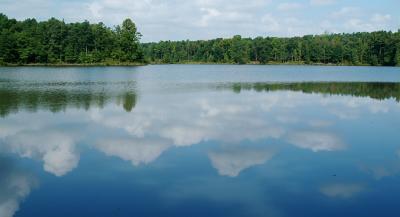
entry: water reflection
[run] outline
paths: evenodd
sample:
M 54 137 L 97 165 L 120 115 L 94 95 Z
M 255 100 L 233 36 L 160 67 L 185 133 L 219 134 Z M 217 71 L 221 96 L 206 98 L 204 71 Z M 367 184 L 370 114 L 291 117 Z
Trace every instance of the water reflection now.
M 20 109 L 29 111 L 48 110 L 54 112 L 64 111 L 68 108 L 81 108 L 88 110 L 92 107 L 99 108 L 103 108 L 106 104 L 115 103 L 122 105 L 125 110 L 129 112 L 135 107 L 137 100 L 136 82 L 133 81 L 123 82 L 29 82 L 0 81 L 0 115 L 4 117 L 11 112 L 18 112 Z M 237 93 L 247 90 L 266 91 L 266 92 L 287 90 L 292 91 L 299 91 L 305 93 L 316 93 L 321 94 L 363 97 L 382 100 L 394 98 L 398 103 L 400 100 L 400 83 L 378 82 L 312 82 L 290 83 L 263 83 L 223 83 L 175 84 L 168 87 L 170 89 L 178 88 L 180 90 L 190 89 L 200 91 L 215 89 L 217 90 L 230 89 Z M 216 111 L 210 111 L 209 115 L 215 114 Z M 205 104 L 201 106 L 209 106 Z
M 41 129 L 37 130 L 23 129 L 23 130 L 12 135 L 7 136 L 4 141 L 3 150 L 12 153 L 17 154 L 22 157 L 27 158 L 40 159 L 44 164 L 44 170 L 58 176 L 64 175 L 74 169 L 78 165 L 79 159 L 79 154 L 76 149 L 75 144 L 76 137 L 69 132 L 56 131 L 48 129 Z
M 20 110 L 24 110 L 34 112 L 40 110 L 48 110 L 55 113 L 65 111 L 69 108 L 80 108 L 88 110 L 92 107 L 101 108 L 110 103 L 116 103 L 123 106 L 126 112 L 130 112 L 136 106 L 137 96 L 134 82 L 52 82 L 1 82 L 0 80 L 0 116 L 6 116 L 10 113 L 16 113 Z
M 5 217 L 12 217 L 19 208 L 20 202 L 26 198 L 30 193 L 32 188 L 36 186 L 36 181 L 31 174 L 19 168 L 15 164 L 11 159 L 0 155 L 0 216 Z
M 160 200 L 181 203 L 191 200 L 216 201 L 222 205 L 234 204 L 241 208 L 238 213 L 257 216 L 290 214 L 287 208 L 301 209 L 285 202 L 292 197 L 301 201 L 311 200 L 316 204 L 320 196 L 331 199 L 348 200 L 366 195 L 371 187 L 369 176 L 378 181 L 398 173 L 398 167 L 389 166 L 397 162 L 399 153 L 396 141 L 400 141 L 395 129 L 399 121 L 400 83 L 212 83 L 194 85 L 190 92 L 180 91 L 184 87 L 172 85 L 162 87 L 162 91 L 138 87 L 137 82 L 72 82 L 62 83 L 12 82 L 0 84 L 0 111 L 2 115 L 0 126 L 0 152 L 20 158 L 41 162 L 43 170 L 61 179 L 78 172 L 87 155 L 100 155 L 101 161 L 110 162 L 101 168 L 108 175 L 108 182 L 121 168 L 112 166 L 114 161 L 127 161 L 130 169 L 123 179 L 135 180 L 135 190 L 150 187 Z M 0 216 L 12 217 L 18 208 L 18 204 L 28 195 L 35 183 L 22 172 L 13 172 L 8 163 L 1 163 L 0 172 L 5 174 L 0 177 Z M 377 166 L 361 163 L 371 161 L 370 156 L 380 152 L 395 159 Z M 383 138 L 387 145 L 384 150 L 375 144 Z M 166 172 L 165 181 L 157 178 Z M 234 217 L 236 208 L 229 207 Z M 93 165 L 90 170 L 100 170 Z M 125 185 L 134 185 L 120 180 Z M 185 155 L 192 156 L 188 160 Z M 281 193 L 286 199 L 280 198 Z
M 265 163 L 273 157 L 275 153 L 274 151 L 263 148 L 265 147 L 260 148 L 256 148 L 251 146 L 249 147 L 235 147 L 227 149 L 222 151 L 214 152 L 209 152 L 209 157 L 214 168 L 218 170 L 218 174 L 225 176 L 235 177 L 239 175 L 241 171 L 256 165 L 260 165 Z
M 323 194 L 329 197 L 349 198 L 350 198 L 358 194 L 364 190 L 364 188 L 362 184 L 344 183 L 337 183 L 333 184 L 330 184 L 322 186 L 320 190 L 322 194 Z
M 322 151 L 333 151 L 340 150 L 345 148 L 345 144 L 335 135 L 330 133 L 311 131 L 302 131 L 298 132 L 291 133 L 288 139 L 289 142 L 298 147 L 306 149 L 309 149 L 315 152 Z
M 268 91 L 288 90 L 295 91 L 300 91 L 304 93 L 316 93 L 334 95 L 347 95 L 359 97 L 369 97 L 373 99 L 377 99 L 381 100 L 393 98 L 398 102 L 400 101 L 400 83 L 380 82 L 302 82 L 300 83 L 236 83 L 232 84 L 232 88 L 234 91 L 239 93 L 243 90 Z
M 191 93 L 190 97 L 181 94 L 149 95 L 137 105 L 137 95 L 134 91 L 134 82 L 112 84 L 100 83 L 56 83 L 4 86 L 0 91 L 2 98 L 1 106 L 3 115 L 25 109 L 39 112 L 34 116 L 24 113 L 5 118 L 0 125 L 3 129 L 0 135 L 3 142 L 2 150 L 26 158 L 42 160 L 44 170 L 58 176 L 63 176 L 78 166 L 80 155 L 76 144 L 82 141 L 109 156 L 118 157 L 135 165 L 151 163 L 169 148 L 190 146 L 209 141 L 217 141 L 229 147 L 221 151 L 208 153 L 211 162 L 220 175 L 235 177 L 243 170 L 254 165 L 263 164 L 272 157 L 273 153 L 262 147 L 241 146 L 241 150 L 230 146 L 248 141 L 269 143 L 273 139 L 315 152 L 324 151 L 340 151 L 346 149 L 347 144 L 339 135 L 329 130 L 338 120 L 326 114 L 331 114 L 340 119 L 356 118 L 365 109 L 370 113 L 389 112 L 391 101 L 383 102 L 375 101 L 376 97 L 381 100 L 394 98 L 398 101 L 399 84 L 389 83 L 306 83 L 278 84 L 257 83 L 251 84 L 233 84 L 232 88 L 236 93 L 241 92 L 240 99 L 228 92 L 210 91 L 206 94 L 202 91 Z M 309 106 L 319 106 L 323 119 L 316 118 L 313 114 L 304 113 Z M 53 118 L 42 112 L 47 110 L 53 112 L 64 111 L 65 115 Z M 261 94 L 247 90 L 274 91 L 267 94 Z M 367 96 L 372 98 L 334 96 L 335 94 L 357 96 Z M 309 93 L 329 93 L 333 96 L 307 94 Z M 120 112 L 120 105 L 132 114 Z M 28 117 L 32 123 L 22 124 Z M 120 89 L 112 89 L 116 84 Z

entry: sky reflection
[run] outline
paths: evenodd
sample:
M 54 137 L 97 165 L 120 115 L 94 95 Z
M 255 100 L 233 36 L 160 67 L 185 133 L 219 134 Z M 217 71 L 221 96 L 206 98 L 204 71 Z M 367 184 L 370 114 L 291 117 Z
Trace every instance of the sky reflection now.
M 34 200 L 28 201 L 25 208 L 18 212 L 20 205 L 40 182 L 46 182 L 36 191 L 36 201 L 46 200 L 56 185 L 65 196 L 65 202 L 81 188 L 95 192 L 102 189 L 97 203 L 108 203 L 107 195 L 125 205 L 110 204 L 96 211 L 92 210 L 97 202 L 79 214 L 101 216 L 119 209 L 122 217 L 133 215 L 129 202 L 136 204 L 137 212 L 144 215 L 156 215 L 167 212 L 174 216 L 179 216 L 190 211 L 204 210 L 197 215 L 264 216 L 292 216 L 295 212 L 312 215 L 308 211 L 314 203 L 322 206 L 314 214 L 328 214 L 322 210 L 332 211 L 326 216 L 339 216 L 333 210 L 347 203 L 352 203 L 354 214 L 367 214 L 361 208 L 376 198 L 396 197 L 391 193 L 400 193 L 394 182 L 398 183 L 400 168 L 399 134 L 396 127 L 400 122 L 400 108 L 396 93 L 398 88 L 395 84 L 379 85 L 378 91 L 372 91 L 375 85 L 360 83 L 343 85 L 335 83 L 301 83 L 281 84 L 251 83 L 201 84 L 186 92 L 173 85 L 150 91 L 136 82 L 128 82 L 121 84 L 89 83 L 53 85 L 48 89 L 42 84 L 35 86 L 1 86 L 0 94 L 16 96 L 1 102 L 0 143 L 0 217 L 27 216 L 33 209 Z M 84 198 L 93 200 L 94 195 L 88 194 Z M 90 188 L 85 183 L 94 183 Z M 394 208 L 388 203 L 389 210 Z M 150 206 L 156 207 L 151 212 Z M 33 173 L 40 178 L 34 178 Z

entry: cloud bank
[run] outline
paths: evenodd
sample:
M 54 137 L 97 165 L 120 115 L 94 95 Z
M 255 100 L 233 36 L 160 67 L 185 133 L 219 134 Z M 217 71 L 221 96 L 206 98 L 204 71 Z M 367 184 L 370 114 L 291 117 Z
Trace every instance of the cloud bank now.
M 144 36 L 143 41 L 202 39 L 222 37 L 230 37 L 237 34 L 247 37 L 266 36 L 288 36 L 310 34 L 318 34 L 326 32 L 346 32 L 384 30 L 398 30 L 400 22 L 400 16 L 395 9 L 400 7 L 400 2 L 387 0 L 357 1 L 353 2 L 332 0 L 293 0 L 284 2 L 273 0 L 196 0 L 192 1 L 176 0 L 169 1 L 159 0 L 89 0 L 77 1 L 57 0 L 53 1 L 47 0 L 6 0 L 0 2 L 0 7 L 3 13 L 21 19 L 32 17 L 40 19 L 47 19 L 53 16 L 71 22 L 87 20 L 94 22 L 102 21 L 111 26 L 121 23 L 127 17 L 134 19 Z

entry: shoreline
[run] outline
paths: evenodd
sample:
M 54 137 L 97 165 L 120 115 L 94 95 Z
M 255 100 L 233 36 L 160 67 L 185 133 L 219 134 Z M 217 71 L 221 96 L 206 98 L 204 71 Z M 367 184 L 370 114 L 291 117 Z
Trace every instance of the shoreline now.
M 144 66 L 153 65 L 239 65 L 237 66 L 244 65 L 271 66 L 280 66 L 278 65 L 287 66 L 344 66 L 365 67 L 400 67 L 400 66 L 369 65 L 365 64 L 344 64 L 322 63 L 311 63 L 307 64 L 303 62 L 286 62 L 282 63 L 278 62 L 260 63 L 253 62 L 241 64 L 235 63 L 227 63 L 205 62 L 185 62 L 171 63 L 151 62 L 146 63 L 92 63 L 88 64 L 84 63 L 85 64 L 73 63 L 46 63 L 24 64 L 0 64 L 0 67 L 119 67 L 117 66 L 124 67 Z
M 109 67 L 107 66 L 114 67 L 119 66 L 123 67 L 132 66 L 144 66 L 149 64 L 143 63 L 92 63 L 88 64 L 84 63 L 85 64 L 71 63 L 36 63 L 34 64 L 0 64 L 0 67 Z

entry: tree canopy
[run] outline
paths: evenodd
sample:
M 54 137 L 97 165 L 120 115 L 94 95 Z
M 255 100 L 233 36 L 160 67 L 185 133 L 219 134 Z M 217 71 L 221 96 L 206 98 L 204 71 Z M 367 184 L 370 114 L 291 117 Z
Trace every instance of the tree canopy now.
M 400 32 L 379 31 L 370 33 L 363 32 L 348 34 L 336 34 L 308 35 L 301 37 L 284 38 L 272 37 L 243 38 L 239 36 L 235 36 L 232 38 L 224 39 L 220 38 L 211 40 L 187 41 L 162 41 L 158 43 L 147 43 L 143 44 L 145 56 L 149 62 L 163 63 L 180 63 L 191 62 L 214 63 L 259 63 L 263 64 L 272 63 L 328 64 L 349 65 L 377 65 L 389 66 L 400 65 Z
M 66 23 L 62 20 L 52 18 L 47 21 L 39 22 L 34 19 L 29 19 L 22 21 L 11 19 L 0 13 L 0 62 L 7 63 L 23 64 L 34 63 L 89 63 L 112 62 L 143 62 L 143 54 L 139 42 L 141 35 L 137 30 L 135 23 L 131 19 L 126 19 L 121 25 L 114 28 L 109 28 L 102 23 L 92 24 L 87 21 L 76 23 Z
M 137 62 L 164 63 L 225 63 L 248 64 L 288 63 L 309 64 L 320 64 L 392 66 L 400 65 L 400 32 L 382 31 L 368 33 L 362 32 L 347 34 L 336 34 L 308 35 L 301 37 L 267 37 L 243 38 L 239 35 L 226 39 L 220 38 L 211 40 L 185 41 L 162 41 L 155 43 L 140 43 L 141 35 L 137 30 L 135 23 L 129 19 L 124 20 L 122 24 L 111 28 L 102 23 L 92 24 L 87 21 L 74 23 L 66 23 L 62 20 L 52 18 L 46 21 L 39 22 L 34 19 L 28 19 L 21 21 L 10 19 L 5 14 L 0 14 L 0 64 L 28 64 L 42 63 L 46 64 L 69 63 L 132 63 Z

